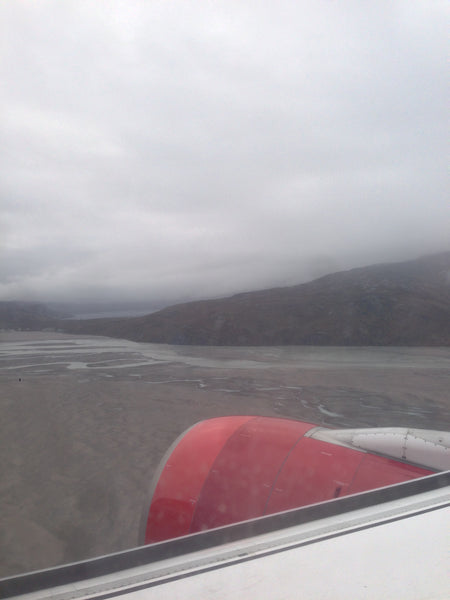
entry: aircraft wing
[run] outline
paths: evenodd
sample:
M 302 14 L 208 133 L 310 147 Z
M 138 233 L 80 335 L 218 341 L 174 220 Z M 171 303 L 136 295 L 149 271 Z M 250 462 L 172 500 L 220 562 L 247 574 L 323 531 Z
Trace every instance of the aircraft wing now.
M 152 486 L 150 510 L 146 511 L 142 533 L 148 545 L 124 552 L 43 571 L 0 580 L 0 598 L 24 598 L 28 600 L 106 598 L 140 599 L 163 598 L 177 599 L 296 598 L 327 599 L 450 598 L 450 470 L 442 470 L 448 463 L 447 433 L 403 429 L 365 430 L 329 430 L 309 424 L 256 417 L 233 417 L 226 420 L 215 419 L 194 426 L 177 441 L 165 456 Z

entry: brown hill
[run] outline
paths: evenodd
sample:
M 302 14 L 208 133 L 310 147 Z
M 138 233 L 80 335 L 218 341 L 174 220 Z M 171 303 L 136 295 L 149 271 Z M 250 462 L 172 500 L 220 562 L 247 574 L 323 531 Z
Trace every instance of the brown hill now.
M 332 274 L 305 284 L 238 294 L 228 298 L 193 302 L 172 306 L 144 317 L 121 319 L 105 319 L 62 323 L 66 331 L 119 337 L 139 341 L 176 344 L 211 345 L 432 345 L 450 345 L 450 252 L 402 263 L 383 264 Z

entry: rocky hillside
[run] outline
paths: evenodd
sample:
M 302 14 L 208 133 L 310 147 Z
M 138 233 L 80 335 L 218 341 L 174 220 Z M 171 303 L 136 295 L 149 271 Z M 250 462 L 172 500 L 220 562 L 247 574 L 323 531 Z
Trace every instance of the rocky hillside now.
M 178 344 L 213 345 L 433 345 L 450 345 L 450 252 L 401 263 L 383 264 L 336 273 L 301 285 L 238 294 L 228 298 L 179 304 L 144 317 L 63 322 L 62 326 L 66 331 L 120 337 L 138 341 Z

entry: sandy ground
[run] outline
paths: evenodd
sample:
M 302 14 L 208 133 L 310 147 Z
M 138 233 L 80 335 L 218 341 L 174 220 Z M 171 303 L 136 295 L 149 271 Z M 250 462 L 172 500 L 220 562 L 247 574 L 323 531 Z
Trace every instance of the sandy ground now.
M 160 347 L 107 340 L 107 345 L 96 346 L 96 339 L 46 333 L 0 333 L 0 402 L 2 418 L 0 424 L 1 475 L 0 480 L 0 577 L 130 548 L 137 544 L 141 512 L 149 505 L 148 491 L 152 476 L 165 450 L 182 431 L 203 418 L 232 414 L 253 414 L 291 417 L 332 426 L 406 426 L 450 430 L 450 349 L 335 349 L 335 355 L 328 349 L 253 349 Z

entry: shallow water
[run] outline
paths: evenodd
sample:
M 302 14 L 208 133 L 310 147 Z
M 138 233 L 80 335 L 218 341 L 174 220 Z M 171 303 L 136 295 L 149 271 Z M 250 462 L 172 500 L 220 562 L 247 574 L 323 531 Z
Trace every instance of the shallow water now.
M 202 368 L 237 369 L 255 369 L 275 367 L 305 369 L 367 368 L 375 369 L 416 368 L 450 369 L 450 348 L 346 347 L 317 347 L 305 346 L 283 347 L 226 347 L 176 346 L 142 343 L 98 337 L 74 337 L 70 339 L 0 341 L 0 371 L 24 369 L 28 372 L 39 373 L 44 365 L 51 367 L 64 367 L 68 369 L 120 369 L 175 362 Z

